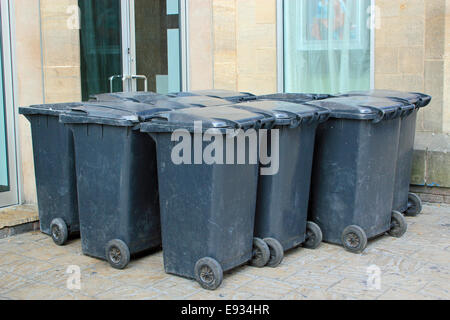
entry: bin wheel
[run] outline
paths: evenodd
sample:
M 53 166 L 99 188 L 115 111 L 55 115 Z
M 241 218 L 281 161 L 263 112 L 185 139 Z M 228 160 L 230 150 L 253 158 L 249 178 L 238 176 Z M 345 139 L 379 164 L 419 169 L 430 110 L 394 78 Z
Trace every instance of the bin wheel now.
M 195 265 L 194 271 L 197 282 L 205 289 L 210 290 L 214 290 L 218 288 L 221 284 L 223 280 L 223 271 L 221 265 L 213 258 L 206 257 L 197 261 Z
M 421 213 L 422 209 L 422 202 L 420 198 L 417 194 L 411 193 L 409 193 L 408 196 L 408 208 L 405 213 L 405 215 L 410 216 L 416 216 Z
M 118 239 L 113 240 L 109 241 L 106 247 L 106 258 L 109 263 L 113 268 L 118 269 L 124 269 L 128 264 L 130 260 L 130 252 L 128 246 L 123 241 Z
M 345 249 L 353 253 L 359 253 L 363 252 L 367 245 L 367 237 L 365 231 L 361 227 L 354 225 L 346 227 L 342 234 L 342 243 Z
M 403 215 L 399 212 L 397 211 L 393 211 L 392 213 L 391 224 L 391 228 L 389 231 L 389 235 L 393 237 L 399 238 L 403 236 L 407 230 L 407 224 L 406 220 Z
M 306 248 L 311 249 L 315 249 L 321 244 L 323 236 L 320 228 L 316 223 L 309 221 L 307 223 L 306 236 L 306 240 L 303 245 Z
M 270 250 L 268 246 L 265 241 L 259 238 L 254 238 L 253 241 L 253 256 L 250 262 L 251 265 L 255 267 L 261 268 L 265 266 L 268 262 L 270 258 Z
M 67 225 L 62 218 L 55 218 L 51 223 L 50 228 L 51 232 L 51 236 L 56 245 L 63 246 L 67 241 L 68 237 L 68 229 Z
M 284 257 L 284 251 L 283 247 L 279 241 L 273 238 L 265 238 L 264 241 L 267 245 L 270 251 L 269 260 L 266 265 L 270 267 L 274 268 L 280 265 Z

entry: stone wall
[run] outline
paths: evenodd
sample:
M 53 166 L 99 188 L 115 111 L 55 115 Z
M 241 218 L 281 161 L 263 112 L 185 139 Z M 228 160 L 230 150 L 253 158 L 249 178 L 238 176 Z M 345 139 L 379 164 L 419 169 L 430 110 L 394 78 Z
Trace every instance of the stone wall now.
M 17 90 L 18 106 L 25 106 L 33 104 L 79 101 L 81 97 L 80 66 L 79 29 L 69 28 L 68 21 L 73 14 L 68 8 L 77 5 L 77 0 L 43 0 L 39 1 L 21 0 L 14 0 L 14 7 L 15 19 L 16 57 Z M 36 190 L 35 183 L 31 133 L 29 123 L 23 116 L 19 116 L 20 147 L 22 182 L 22 202 L 27 203 L 36 203 Z
M 277 92 L 277 73 L 276 66 L 277 62 L 276 41 L 276 0 L 190 0 L 190 59 L 191 89 L 215 88 L 263 93 Z

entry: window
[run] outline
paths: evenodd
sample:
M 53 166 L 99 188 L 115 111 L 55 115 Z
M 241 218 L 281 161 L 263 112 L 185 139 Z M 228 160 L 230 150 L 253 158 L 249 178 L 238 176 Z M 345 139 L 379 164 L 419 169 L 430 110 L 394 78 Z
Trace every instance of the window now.
M 372 70 L 372 34 L 369 26 L 371 2 L 370 0 L 291 0 L 282 2 L 284 26 L 283 25 L 284 77 L 284 92 L 313 92 L 334 94 L 352 90 L 366 90 L 371 88 Z

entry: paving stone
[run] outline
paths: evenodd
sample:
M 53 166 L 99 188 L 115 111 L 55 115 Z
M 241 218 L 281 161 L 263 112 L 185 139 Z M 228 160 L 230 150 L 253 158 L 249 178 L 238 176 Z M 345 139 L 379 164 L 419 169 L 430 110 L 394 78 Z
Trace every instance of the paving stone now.
M 399 288 L 391 288 L 385 293 L 378 297 L 378 300 L 431 300 L 434 298 L 418 293 L 412 292 Z
M 104 300 L 148 300 L 152 299 L 160 293 L 156 291 L 151 289 L 145 290 L 141 288 L 135 286 L 131 286 L 125 285 L 126 286 L 121 286 L 113 288 L 96 296 L 96 298 Z
M 10 298 L 16 300 L 55 300 L 68 294 L 67 290 L 55 287 L 40 283 L 33 283 L 28 285 L 27 285 L 17 289 L 10 291 L 5 294 L 5 297 Z
M 6 239 L 0 239 L 0 299 L 53 299 L 72 300 L 95 299 L 168 299 L 221 300 L 315 299 L 449 299 L 450 267 L 450 205 L 424 205 L 423 214 L 416 217 L 407 217 L 409 228 L 407 233 L 400 239 L 384 236 L 370 241 L 366 250 L 361 254 L 351 254 L 340 246 L 324 243 L 316 250 L 308 250 L 300 247 L 286 253 L 282 264 L 277 268 L 255 268 L 245 264 L 225 274 L 222 286 L 213 292 L 204 290 L 193 280 L 166 274 L 164 270 L 163 255 L 161 251 L 147 252 L 132 260 L 125 270 L 112 269 L 106 261 L 89 257 L 82 254 L 80 239 L 71 239 L 67 245 L 60 247 L 55 245 L 49 237 L 39 232 L 26 233 Z M 70 275 L 66 272 L 69 265 L 79 265 L 81 273 L 81 290 L 69 290 L 66 285 Z M 380 278 L 381 290 L 370 290 L 368 283 L 371 265 L 380 268 Z

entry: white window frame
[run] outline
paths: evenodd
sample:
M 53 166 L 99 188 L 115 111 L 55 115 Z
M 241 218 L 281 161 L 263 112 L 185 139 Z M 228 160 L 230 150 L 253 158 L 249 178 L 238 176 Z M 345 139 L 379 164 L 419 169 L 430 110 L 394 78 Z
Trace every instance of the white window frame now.
M 8 170 L 10 191 L 0 193 L 0 207 L 16 205 L 19 203 L 19 199 L 17 163 L 17 134 L 16 130 L 17 124 L 17 111 L 15 106 L 13 74 L 13 47 L 11 44 L 12 34 L 11 30 L 13 29 L 10 23 L 10 13 L 14 11 L 9 7 L 13 5 L 10 1 L 1 1 L 2 41 L 3 75 L 5 106 L 6 125 L 8 156 Z
M 285 56 L 284 47 L 284 0 L 277 0 L 277 4 L 276 8 L 277 12 L 277 89 L 280 93 L 284 92 L 285 88 L 284 70 L 285 66 L 284 60 Z M 375 31 L 372 27 L 370 38 L 371 51 L 370 64 L 370 88 L 373 89 L 375 88 Z M 371 0 L 371 5 L 375 7 L 375 0 Z

